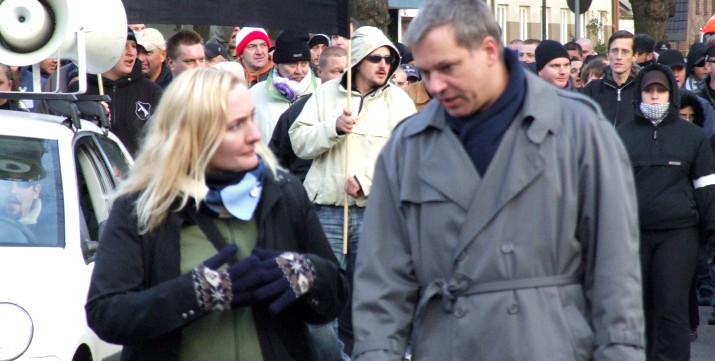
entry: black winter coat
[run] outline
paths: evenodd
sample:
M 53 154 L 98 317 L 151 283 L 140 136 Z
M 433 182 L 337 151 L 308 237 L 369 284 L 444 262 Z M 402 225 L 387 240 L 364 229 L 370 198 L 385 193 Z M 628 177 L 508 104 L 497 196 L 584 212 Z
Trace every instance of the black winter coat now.
M 695 188 L 693 182 L 705 176 L 715 177 L 715 162 L 709 143 L 700 127 L 679 118 L 679 93 L 673 74 L 667 66 L 655 64 L 643 69 L 636 78 L 634 88 L 639 89 L 643 74 L 650 71 L 663 71 L 670 81 L 670 88 L 677 90 L 670 92 L 670 108 L 664 120 L 656 126 L 649 120 L 645 118 L 640 110 L 640 94 L 634 105 L 635 121 L 618 126 L 617 130 L 628 152 L 634 172 L 639 210 L 639 221 L 641 230 L 667 230 L 698 226 L 700 220 L 707 234 L 712 234 L 715 230 L 715 185 L 711 184 Z
M 604 78 L 591 81 L 590 83 L 583 88 L 581 92 L 593 99 L 598 103 L 607 119 L 616 126 L 627 123 L 633 120 L 634 116 L 633 109 L 633 103 L 635 98 L 640 96 L 639 92 L 635 90 L 634 83 L 635 76 L 631 74 L 626 81 L 620 86 L 617 85 L 613 78 L 611 69 L 607 67 L 604 71 Z
M 180 253 L 179 234 L 183 226 L 193 224 L 183 211 L 173 213 L 160 227 L 146 235 L 138 235 L 136 214 L 134 205 L 135 197 L 124 197 L 115 201 L 100 241 L 86 307 L 88 324 L 103 340 L 123 345 L 122 360 L 178 361 L 183 327 L 206 314 L 198 306 L 191 274 L 180 274 Z M 274 178 L 271 172 L 266 172 L 262 196 L 255 214 L 258 232 L 257 247 L 308 254 L 316 269 L 317 274 L 313 290 L 277 316 L 270 315 L 265 305 L 254 305 L 252 310 L 264 361 L 315 360 L 314 348 L 305 323 L 320 324 L 329 322 L 341 312 L 349 297 L 348 283 L 326 239 L 321 226 L 300 182 L 291 175 L 281 172 Z
M 109 105 L 111 117 L 110 122 L 110 130 L 119 138 L 130 153 L 135 157 L 144 133 L 145 125 L 154 112 L 163 92 L 160 86 L 145 77 L 141 70 L 141 64 L 137 59 L 130 74 L 114 81 L 103 77 L 104 94 L 111 98 Z M 86 94 L 99 94 L 98 80 L 96 75 L 88 74 L 88 88 Z

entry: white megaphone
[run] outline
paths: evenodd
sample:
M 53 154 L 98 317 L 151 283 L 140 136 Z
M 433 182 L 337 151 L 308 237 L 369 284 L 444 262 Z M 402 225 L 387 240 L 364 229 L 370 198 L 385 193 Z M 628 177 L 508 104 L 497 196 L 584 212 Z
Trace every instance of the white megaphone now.
M 71 59 L 78 65 L 81 81 L 86 73 L 100 74 L 112 68 L 119 59 L 125 47 L 127 36 L 127 24 L 126 13 L 121 0 L 0 0 L 0 63 L 15 66 L 32 65 L 49 58 Z M 87 89 L 80 84 L 80 89 Z

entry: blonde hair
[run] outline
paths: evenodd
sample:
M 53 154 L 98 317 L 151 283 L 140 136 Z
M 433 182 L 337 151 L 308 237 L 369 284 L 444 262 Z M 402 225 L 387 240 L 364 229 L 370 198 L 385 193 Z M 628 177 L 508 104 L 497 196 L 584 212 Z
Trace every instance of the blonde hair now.
M 226 131 L 228 99 L 228 94 L 236 85 L 245 86 L 245 80 L 238 77 L 232 72 L 218 68 L 198 68 L 183 72 L 173 80 L 163 95 L 156 112 L 147 125 L 147 132 L 134 166 L 115 194 L 114 199 L 124 195 L 138 193 L 136 205 L 139 233 L 144 234 L 156 228 L 166 219 L 170 212 L 182 209 L 187 205 L 190 198 L 194 198 L 197 204 L 203 200 L 208 190 L 205 184 L 205 172 L 210 161 L 220 144 Z M 257 154 L 263 159 L 267 169 L 275 175 L 277 162 L 266 146 L 259 142 L 255 144 Z

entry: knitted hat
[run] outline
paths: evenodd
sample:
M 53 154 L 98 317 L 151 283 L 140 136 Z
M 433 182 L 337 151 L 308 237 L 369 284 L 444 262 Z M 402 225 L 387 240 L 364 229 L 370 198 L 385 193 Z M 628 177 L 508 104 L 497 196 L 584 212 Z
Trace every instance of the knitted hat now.
M 136 40 L 137 40 L 134 32 L 131 28 L 127 28 L 127 40 L 131 40 L 136 42 Z
M 268 47 L 271 48 L 271 42 L 266 31 L 262 28 L 248 27 L 243 27 L 236 35 L 236 56 L 240 56 L 250 42 L 258 39 L 266 41 Z
M 669 49 L 662 52 L 658 58 L 658 63 L 668 66 L 672 69 L 676 67 L 685 67 L 686 63 L 685 64 L 685 59 L 683 55 L 679 50 L 675 49 Z
M 536 69 L 537 73 L 547 64 L 551 61 L 558 58 L 563 58 L 570 59 L 567 49 L 560 43 L 556 41 L 552 40 L 544 40 L 537 46 L 535 51 L 536 63 Z
M 281 33 L 276 39 L 275 48 L 273 55 L 273 61 L 277 64 L 285 64 L 300 61 L 311 61 L 311 54 L 308 45 L 308 35 L 305 33 L 300 33 L 288 30 Z
M 136 32 L 137 40 L 137 44 L 143 47 L 147 52 L 152 51 L 156 49 L 166 50 L 166 43 L 164 38 L 162 34 L 157 29 L 151 28 L 147 28 L 137 33 Z
M 314 34 L 310 39 L 308 43 L 308 48 L 312 48 L 317 45 L 322 44 L 329 48 L 330 44 L 330 40 L 328 36 L 324 34 Z
M 641 81 L 641 91 L 642 91 L 652 84 L 659 84 L 666 88 L 670 92 L 670 83 L 667 78 L 666 74 L 659 70 L 653 70 L 644 74 Z

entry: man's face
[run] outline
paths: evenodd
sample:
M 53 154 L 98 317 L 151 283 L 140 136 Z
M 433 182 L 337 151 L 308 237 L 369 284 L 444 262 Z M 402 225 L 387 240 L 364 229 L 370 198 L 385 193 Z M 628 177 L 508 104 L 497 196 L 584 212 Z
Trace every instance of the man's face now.
M 567 85 L 570 74 L 570 63 L 569 59 L 563 57 L 554 59 L 547 63 L 537 74 L 543 79 L 559 88 L 563 88 Z
M 135 33 L 139 32 L 145 29 L 147 29 L 146 28 L 145 24 L 128 24 L 128 27 L 132 29 Z
M 580 76 L 581 71 L 583 62 L 579 60 L 572 60 L 571 62 L 570 71 L 570 75 L 572 80 L 572 84 L 578 89 L 582 88 L 583 86 Z
M 677 65 L 670 68 L 672 69 L 677 85 L 678 83 L 678 88 L 682 88 L 683 85 L 685 81 L 686 75 L 686 71 L 685 66 L 683 66 Z
M 234 27 L 231 38 L 228 45 L 228 51 L 229 55 L 234 55 L 236 50 L 236 37 L 241 28 L 237 26 L 238 27 Z
M 34 200 L 39 197 L 41 189 L 41 185 L 33 182 L 26 182 L 4 181 L 0 181 L 0 196 L 3 200 L 1 209 L 4 216 L 17 221 L 29 214 Z
M 207 60 L 207 64 L 208 66 L 212 66 L 219 63 L 229 61 L 221 55 L 218 55 L 214 57 Z
M 318 44 L 310 48 L 311 58 L 311 62 L 315 65 L 317 66 L 319 61 L 320 53 L 321 55 L 322 51 L 326 49 L 326 46 L 323 44 Z
M 390 72 L 392 54 L 386 46 L 383 46 L 373 51 L 360 62 L 357 68 L 356 80 L 356 84 L 359 88 L 361 84 L 367 87 L 372 88 L 378 87 L 384 85 L 388 79 L 388 75 Z
M 161 49 L 157 48 L 151 51 L 146 51 L 143 47 L 139 46 L 138 49 L 138 57 L 141 63 L 143 72 L 148 78 L 152 79 L 160 73 L 162 66 L 162 64 L 166 58 L 166 51 Z
M 651 60 L 653 56 L 652 53 L 635 53 L 634 60 L 634 62 L 638 64 L 646 62 Z
M 137 45 L 135 41 L 131 40 L 127 40 L 125 44 L 124 50 L 120 58 L 116 64 L 108 71 L 103 75 L 109 79 L 115 80 L 130 74 L 132 70 L 137 59 Z
M 242 64 L 248 71 L 254 72 L 264 67 L 268 62 L 268 46 L 266 41 L 257 39 L 248 43 L 241 55 Z
M 50 75 L 54 74 L 57 69 L 58 62 L 56 58 L 52 58 L 50 59 L 46 59 L 41 61 L 40 64 L 40 68 L 42 73 L 46 75 Z
M 403 89 L 408 85 L 405 72 L 402 68 L 398 68 L 393 75 L 391 82 L 395 85 Z
M 573 59 L 576 58 L 580 59 L 582 57 L 579 54 L 578 50 L 567 50 L 567 51 L 569 55 L 569 59 Z
M 179 45 L 177 58 L 175 59 L 170 58 L 168 63 L 173 76 L 176 77 L 182 72 L 189 69 L 206 66 L 206 63 L 203 44 L 183 45 Z
M 301 82 L 305 77 L 310 69 L 308 61 L 298 61 L 300 62 L 295 62 L 283 64 L 276 64 L 279 74 L 284 78 L 297 82 Z
M 707 65 L 708 63 L 705 61 L 701 61 L 701 62 L 694 65 L 692 69 L 692 74 L 694 77 L 696 81 L 702 81 L 706 77 L 709 72 L 709 69 Z
M 343 56 L 331 56 L 326 59 L 326 64 L 324 68 L 318 67 L 317 72 L 319 77 L 323 83 L 336 78 L 340 77 L 347 68 L 347 57 Z
M 578 43 L 581 45 L 582 49 L 582 60 L 584 60 L 587 56 L 595 54 L 594 50 L 591 44 L 583 43 Z
M 422 79 L 428 92 L 442 104 L 450 115 L 457 117 L 465 117 L 473 114 L 494 102 L 501 94 L 503 90 L 494 80 L 495 73 L 501 57 L 498 50 L 498 40 L 488 36 L 476 48 L 466 48 L 457 44 L 454 30 L 451 25 L 442 25 L 434 28 L 419 42 L 413 47 L 414 65 L 422 72 Z
M 615 74 L 626 74 L 630 73 L 634 61 L 633 44 L 633 39 L 621 38 L 613 40 L 608 52 L 608 58 L 610 67 Z
M 522 44 L 519 49 L 519 60 L 523 63 L 534 63 L 535 61 L 535 50 L 538 45 L 536 44 Z

